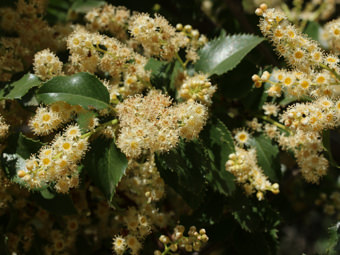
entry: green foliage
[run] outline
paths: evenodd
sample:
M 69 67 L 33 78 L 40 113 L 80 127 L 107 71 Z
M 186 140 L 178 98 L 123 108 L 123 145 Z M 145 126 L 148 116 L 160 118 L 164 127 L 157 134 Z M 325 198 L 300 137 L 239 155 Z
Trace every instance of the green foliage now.
M 215 190 L 225 195 L 230 195 L 235 189 L 234 178 L 232 174 L 226 171 L 225 164 L 229 157 L 229 154 L 235 152 L 233 140 L 231 133 L 221 120 L 217 119 L 208 124 L 201 136 L 205 145 L 205 149 L 209 157 L 211 165 L 206 175 L 206 178 L 214 190 Z
M 103 193 L 108 200 L 111 201 L 115 192 L 116 187 L 119 182 L 125 173 L 127 166 L 128 161 L 125 156 L 116 146 L 114 140 L 106 140 L 102 138 L 99 138 L 91 143 L 91 149 L 86 156 L 84 163 L 84 171 L 86 171 L 95 184 Z
M 320 26 L 317 22 L 313 21 L 310 21 L 306 27 L 304 31 L 304 33 L 305 33 L 312 39 L 316 41 L 319 41 L 319 34 Z
M 145 66 L 145 70 L 150 70 L 151 72 L 151 83 L 155 88 L 160 89 L 174 97 L 175 95 L 176 88 L 175 87 L 175 82 L 178 75 L 182 68 L 179 62 L 177 61 L 170 62 L 162 61 L 151 58 L 150 58 L 146 65 Z
M 106 88 L 95 76 L 88 73 L 77 73 L 70 76 L 57 76 L 46 82 L 43 85 L 37 92 L 37 97 L 38 101 L 46 104 L 50 104 L 55 102 L 62 101 L 66 102 L 72 105 L 80 105 L 86 109 L 92 108 L 101 109 L 107 108 L 110 100 L 108 92 Z
M 27 74 L 17 81 L 14 82 L 8 85 L 7 86 L 0 90 L 0 99 L 9 99 L 13 100 L 16 99 L 20 99 L 27 94 L 29 90 L 40 85 L 41 83 L 40 79 L 36 76 L 34 74 L 28 73 Z
M 243 229 L 249 232 L 269 232 L 273 230 L 278 226 L 280 222 L 279 218 L 279 214 L 271 207 L 267 201 L 257 201 L 250 198 L 245 197 L 245 195 L 238 193 L 232 198 L 230 204 L 233 216 Z M 276 231 L 275 230 L 273 233 L 277 239 Z
M 279 159 L 278 158 L 279 153 L 279 149 L 277 145 L 273 143 L 271 139 L 270 139 L 264 135 L 259 135 L 261 136 L 255 136 L 255 137 L 251 139 L 250 144 L 254 147 L 256 148 L 258 163 L 262 168 L 264 171 L 265 175 L 269 177 L 269 179 L 273 181 L 278 182 L 281 176 Z
M 203 146 L 197 141 L 185 142 L 182 140 L 178 146 L 167 153 L 156 155 L 156 164 L 159 171 L 166 184 L 167 184 L 183 197 L 184 200 L 193 208 L 197 208 L 200 204 L 204 196 L 205 180 L 204 176 L 210 166 L 210 162 L 205 154 Z
M 242 229 L 250 233 L 251 233 L 251 239 L 258 239 L 255 248 L 251 243 L 256 240 L 250 241 L 250 247 L 246 248 L 241 248 L 241 250 L 250 250 L 254 249 L 252 252 L 255 254 L 277 254 L 278 242 L 278 227 L 280 223 L 280 216 L 278 212 L 272 207 L 268 201 L 258 201 L 251 198 L 248 198 L 244 195 L 238 192 L 230 199 L 229 205 L 234 219 L 238 222 Z M 239 254 L 245 254 L 244 251 Z
M 77 117 L 77 122 L 82 132 L 86 132 L 88 129 L 89 124 L 90 126 L 90 122 L 96 115 L 97 114 L 91 111 L 87 111 L 85 112 L 81 112 Z
M 87 0 L 77 0 L 72 4 L 71 9 L 72 10 L 78 13 L 86 13 L 94 8 L 97 8 L 103 5 L 105 5 L 106 2 L 105 1 Z
M 322 140 L 324 148 L 327 154 L 331 165 L 335 167 L 340 168 L 340 167 L 336 161 L 335 160 L 332 153 L 331 146 L 331 134 L 330 130 L 324 130 L 323 133 Z
M 229 71 L 236 67 L 245 56 L 255 47 L 265 39 L 252 35 L 228 35 L 227 37 L 224 31 L 219 37 L 207 43 L 199 52 L 200 59 L 197 62 L 195 66 L 196 71 L 200 71 L 205 73 L 211 75 L 215 74 L 220 75 Z
M 329 237 L 328 244 L 327 248 L 325 252 L 325 255 L 334 255 L 339 254 L 340 250 L 340 223 L 338 222 L 337 224 L 329 228 Z

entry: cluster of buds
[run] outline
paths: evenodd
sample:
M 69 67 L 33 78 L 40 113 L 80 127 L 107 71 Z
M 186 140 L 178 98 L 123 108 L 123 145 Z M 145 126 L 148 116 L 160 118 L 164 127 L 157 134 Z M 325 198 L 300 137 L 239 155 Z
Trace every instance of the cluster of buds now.
M 164 245 L 164 250 L 163 254 L 160 250 L 156 250 L 153 255 L 157 255 L 166 254 L 170 251 L 173 252 L 177 252 L 180 248 L 187 252 L 200 251 L 204 243 L 206 243 L 209 239 L 206 233 L 205 229 L 200 229 L 198 232 L 195 226 L 191 226 L 188 232 L 188 236 L 184 236 L 185 227 L 181 225 L 178 225 L 174 228 L 175 229 L 170 239 L 168 236 L 162 235 L 159 237 L 159 241 Z
M 17 174 L 29 188 L 38 188 L 46 185 L 55 182 L 55 189 L 59 192 L 64 193 L 68 192 L 70 188 L 78 186 L 79 180 L 77 163 L 80 161 L 87 149 L 88 145 L 87 138 L 81 137 L 80 128 L 76 125 L 72 126 L 69 126 L 62 135 L 56 136 L 51 145 L 42 147 L 37 154 L 39 155 L 32 155 L 29 159 L 25 161 L 24 168 L 18 171 Z
M 186 78 L 180 88 L 179 92 L 179 96 L 184 99 L 187 100 L 193 99 L 192 100 L 201 102 L 202 104 L 209 105 L 212 103 L 212 97 L 214 93 L 216 90 L 216 86 L 213 86 L 207 76 L 208 75 L 200 74 L 195 74 L 194 76 Z
M 259 75 L 255 74 L 252 76 L 253 83 L 254 81 L 254 85 L 257 89 L 258 88 L 262 87 L 262 84 L 268 81 L 271 75 L 270 74 L 268 71 L 265 71 L 261 76 L 261 78 Z
M 204 35 L 200 35 L 199 31 L 197 29 L 193 29 L 191 25 L 188 24 L 184 26 L 180 23 L 176 25 L 176 30 L 180 32 L 183 37 L 186 38 L 186 60 L 189 61 L 196 62 L 199 58 L 198 53 L 197 55 L 197 50 L 206 44 L 208 40 L 207 39 Z
M 236 152 L 229 155 L 229 159 L 226 163 L 226 170 L 231 173 L 235 176 L 238 183 L 242 184 L 244 188 L 247 195 L 252 195 L 255 191 L 258 200 L 264 200 L 264 194 L 266 191 L 270 191 L 275 194 L 279 194 L 279 186 L 277 183 L 271 184 L 263 173 L 263 170 L 258 166 L 256 156 L 256 150 L 252 149 L 248 151 L 244 149 L 236 147 Z

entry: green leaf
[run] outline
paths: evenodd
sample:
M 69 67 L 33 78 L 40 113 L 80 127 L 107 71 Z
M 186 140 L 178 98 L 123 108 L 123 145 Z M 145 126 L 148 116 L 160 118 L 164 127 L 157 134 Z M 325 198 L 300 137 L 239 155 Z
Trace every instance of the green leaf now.
M 261 88 L 256 88 L 254 87 L 247 93 L 241 99 L 245 107 L 250 111 L 258 111 L 258 110 L 262 111 L 263 104 L 265 103 L 268 97 L 268 95 L 266 91 L 268 90 L 270 86 L 269 83 L 265 83 Z
M 267 137 L 263 135 L 261 135 L 251 139 L 250 142 L 251 145 L 256 148 L 258 164 L 261 166 L 264 172 L 269 178 L 269 179 L 273 181 L 278 182 L 281 176 L 280 166 L 278 157 L 279 155 L 279 150 L 277 145 L 272 142 L 272 140 Z
M 41 196 L 45 199 L 53 199 L 55 196 L 55 194 L 54 194 L 46 188 L 46 189 L 41 190 L 40 192 Z
M 267 201 L 259 201 L 246 197 L 243 192 L 239 191 L 230 200 L 229 206 L 235 219 L 245 231 L 250 232 L 268 232 L 276 228 L 280 222 L 279 218 L 279 214 L 273 209 Z
M 97 114 L 91 111 L 85 111 L 87 112 L 83 112 L 79 114 L 78 114 L 77 118 L 77 122 L 82 132 L 86 132 L 87 131 L 90 124 L 90 122 L 96 115 Z
M 101 109 L 109 107 L 109 99 L 110 101 L 109 93 L 107 89 L 95 76 L 88 73 L 81 72 L 70 76 L 58 76 L 53 78 L 45 83 L 37 92 L 37 99 L 41 102 L 47 104 L 51 104 L 55 102 L 62 101 L 66 102 L 72 105 L 80 105 L 86 109 L 93 107 L 97 109 Z
M 35 87 L 40 85 L 41 83 L 40 79 L 36 76 L 33 74 L 29 73 L 25 75 L 21 78 L 21 79 L 8 85 L 4 88 L 0 90 L 0 99 L 12 99 L 10 100 L 16 99 L 20 99 L 25 95 L 26 95 L 31 88 Z
M 336 225 L 329 228 L 329 238 L 327 248 L 325 254 L 330 255 L 334 255 L 339 254 L 340 248 L 340 222 L 336 222 L 338 223 Z
M 186 142 L 182 141 L 177 147 L 167 153 L 161 154 L 157 154 L 155 158 L 157 167 L 166 184 L 173 188 L 193 209 L 197 208 L 203 200 L 204 192 L 204 181 L 205 183 L 204 175 L 210 166 L 203 148 L 199 142 L 195 141 Z
M 306 34 L 312 39 L 316 41 L 319 41 L 319 32 L 320 26 L 317 22 L 313 21 L 310 21 L 304 31 L 305 35 Z
M 168 93 L 173 97 L 175 97 L 176 90 L 175 86 L 175 82 L 178 75 L 181 70 L 181 64 L 177 61 L 170 62 L 162 61 L 151 58 L 150 58 L 144 68 L 151 71 L 151 83 L 156 89 L 160 89 Z
M 25 136 L 24 134 L 20 133 L 18 139 L 17 143 L 16 154 L 20 155 L 22 158 L 27 159 L 31 156 L 29 155 L 36 153 L 44 144 L 39 141 L 40 140 L 35 140 L 31 138 Z
M 324 130 L 322 136 L 322 140 L 325 151 L 327 152 L 328 158 L 332 166 L 339 168 L 340 168 L 340 167 L 335 160 L 332 153 L 331 148 L 331 134 L 330 130 Z
M 196 71 L 200 71 L 207 74 L 211 75 L 215 74 L 220 75 L 229 71 L 236 67 L 245 56 L 255 47 L 265 39 L 254 35 L 238 35 L 226 36 L 224 31 L 219 37 L 211 41 L 204 46 L 198 53 L 200 57 L 195 66 Z
M 213 121 L 208 125 L 207 125 L 201 135 L 207 152 L 211 161 L 211 166 L 208 171 L 206 178 L 214 190 L 218 191 L 220 193 L 229 196 L 235 189 L 234 178 L 232 174 L 226 171 L 225 164 L 229 157 L 229 153 L 230 154 L 236 151 L 235 150 L 232 136 L 230 132 L 223 122 L 218 119 Z
M 109 201 L 111 201 L 115 193 L 116 187 L 121 179 L 124 175 L 128 164 L 128 162 L 125 156 L 116 146 L 114 140 L 109 140 L 102 138 L 97 138 L 91 145 L 91 151 L 87 154 L 85 159 L 84 168 L 87 172 L 95 184 L 104 194 Z
M 105 1 L 87 0 L 79 0 L 75 2 L 74 2 L 71 7 L 71 10 L 73 10 L 78 13 L 86 13 L 91 10 L 95 8 L 97 8 L 101 6 L 105 5 L 106 2 Z

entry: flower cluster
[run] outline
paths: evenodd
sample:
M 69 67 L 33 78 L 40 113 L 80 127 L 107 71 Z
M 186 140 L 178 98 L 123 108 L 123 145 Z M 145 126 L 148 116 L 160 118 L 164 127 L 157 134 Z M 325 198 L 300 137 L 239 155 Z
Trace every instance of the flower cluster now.
M 196 252 L 200 251 L 202 247 L 209 239 L 206 233 L 206 229 L 200 229 L 198 232 L 195 226 L 191 226 L 188 232 L 188 236 L 184 235 L 185 228 L 181 225 L 177 225 L 174 229 L 173 233 L 170 239 L 168 236 L 162 235 L 159 237 L 159 241 L 164 245 L 164 251 L 179 252 L 180 248 L 187 252 L 191 252 L 195 251 Z M 153 255 L 159 255 L 164 254 L 160 250 L 156 250 Z
M 22 72 L 26 68 L 30 66 L 34 55 L 37 51 L 48 48 L 55 52 L 65 48 L 65 36 L 70 32 L 70 28 L 69 24 L 64 25 L 58 24 L 50 27 L 47 22 L 41 17 L 45 12 L 47 4 L 47 1 L 43 0 L 19 0 L 16 5 L 16 9 L 10 8 L 0 8 L 0 28 L 5 31 L 16 34 L 18 37 L 1 37 L 0 42 L 0 81 L 9 81 L 14 73 Z
M 326 193 L 321 193 L 319 197 L 315 202 L 316 205 L 324 207 L 323 208 L 323 210 L 325 214 L 330 215 L 330 216 L 335 215 L 337 219 L 340 219 L 340 192 L 338 191 L 333 191 L 328 197 Z
M 148 204 L 159 201 L 163 197 L 164 193 L 164 182 L 159 173 L 155 165 L 154 160 L 154 156 L 152 155 L 149 161 L 143 164 L 134 161 L 130 161 L 127 169 L 126 174 L 120 183 L 118 187 L 119 190 L 124 191 L 126 195 L 138 205 L 142 206 L 143 205 Z
M 148 14 L 136 14 L 132 16 L 129 25 L 129 30 L 134 40 L 142 45 L 146 56 L 158 56 L 166 60 L 171 60 L 179 50 L 179 49 L 187 44 L 189 40 L 184 36 L 180 33 L 176 33 L 176 29 L 169 24 L 167 20 L 163 17 L 159 15 L 155 15 L 155 18 L 151 18 Z
M 27 57 L 29 50 L 23 46 L 18 38 L 6 38 L 2 37 L 0 40 L 0 81 L 9 81 L 14 73 L 20 72 L 24 70 L 24 64 L 22 61 L 22 57 Z
M 236 152 L 229 155 L 229 159 L 226 163 L 226 170 L 231 173 L 235 176 L 238 183 L 242 184 L 247 195 L 252 195 L 255 191 L 258 200 L 263 200 L 265 191 L 270 191 L 275 194 L 279 194 L 279 186 L 277 183 L 271 184 L 267 178 L 264 174 L 262 169 L 257 165 L 256 150 L 252 149 L 247 150 L 237 147 L 236 148 Z
M 95 33 L 90 33 L 81 27 L 77 27 L 75 31 L 67 38 L 67 46 L 71 53 L 70 60 L 69 73 L 75 73 L 80 71 L 84 71 L 92 73 L 99 71 L 107 72 L 110 76 L 110 80 L 105 83 L 108 88 L 111 95 L 111 99 L 116 99 L 118 94 L 122 94 L 124 96 L 133 95 L 142 92 L 145 87 L 149 84 L 150 77 L 150 73 L 144 70 L 144 66 L 146 65 L 147 59 L 132 50 L 116 39 Z
M 324 27 L 323 30 L 323 39 L 325 39 L 329 46 L 331 51 L 338 55 L 340 54 L 340 18 L 328 22 Z
M 284 149 L 289 149 L 293 151 L 297 159 L 297 162 L 301 169 L 302 174 L 307 181 L 317 183 L 320 177 L 326 174 L 326 171 L 328 167 L 328 161 L 322 154 L 324 149 L 321 137 L 323 130 L 331 129 L 339 125 L 338 123 L 340 102 L 338 101 L 335 105 L 329 98 L 320 98 L 312 103 L 298 103 L 290 107 L 281 115 L 280 119 L 283 124 L 291 130 L 290 136 L 280 135 L 279 142 Z
M 6 137 L 9 129 L 9 125 L 7 124 L 6 123 L 3 117 L 3 116 L 0 115 L 0 139 L 2 139 Z
M 266 82 L 271 85 L 267 92 L 269 96 L 279 97 L 283 92 L 298 98 L 305 97 L 316 100 L 308 103 L 297 103 L 290 106 L 279 118 L 280 123 L 270 120 L 274 125 L 266 124 L 265 131 L 271 139 L 276 139 L 281 147 L 285 150 L 291 150 L 294 154 L 303 176 L 308 182 L 318 183 L 320 178 L 325 175 L 328 167 L 328 161 L 323 154 L 322 131 L 334 128 L 338 126 L 339 114 L 336 85 L 340 82 L 339 73 L 340 69 L 338 64 L 339 60 L 336 55 L 327 54 L 321 50 L 317 43 L 312 41 L 299 31 L 287 21 L 287 17 L 282 12 L 272 9 L 267 9 L 267 6 L 263 4 L 256 11 L 257 14 L 263 16 L 260 25 L 262 33 L 271 39 L 279 54 L 285 58 L 294 69 L 290 71 L 282 69 L 273 71 L 271 75 L 265 72 L 261 77 L 254 75 L 253 80 L 257 85 Z M 268 110 L 268 103 L 264 107 L 266 115 L 270 115 Z M 285 132 L 281 134 L 277 131 L 277 126 Z M 276 117 L 278 109 L 274 110 L 272 116 Z
M 308 37 L 300 32 L 294 25 L 290 24 L 283 12 L 273 9 L 267 9 L 267 5 L 263 5 L 255 11 L 258 15 L 263 17 L 260 22 L 260 28 L 263 34 L 270 39 L 271 39 L 279 55 L 284 57 L 288 64 L 297 69 L 308 74 L 314 71 L 321 66 L 339 71 L 337 64 L 340 60 L 335 56 L 330 54 L 326 55 L 315 42 L 311 41 Z
M 175 146 L 178 142 L 180 135 L 188 139 L 196 137 L 203 127 L 207 116 L 206 108 L 200 104 L 192 102 L 184 103 L 177 106 L 171 106 L 171 102 L 170 98 L 155 90 L 151 90 L 147 96 L 137 95 L 124 100 L 121 104 L 117 105 L 117 113 L 119 117 L 121 129 L 118 139 L 118 146 L 128 157 L 135 158 L 150 150 L 151 152 L 160 151 L 167 151 Z
M 83 156 L 87 149 L 88 145 L 87 138 L 82 138 L 79 127 L 75 125 L 73 126 L 69 126 L 62 135 L 56 136 L 53 142 L 49 146 L 45 146 L 41 148 L 37 155 L 32 155 L 29 159 L 25 161 L 24 168 L 18 171 L 18 175 L 29 188 L 37 188 L 55 182 L 55 188 L 58 192 L 65 193 L 71 188 L 78 186 L 79 180 L 77 164 Z
M 276 8 L 284 11 L 290 21 L 302 28 L 305 26 L 307 21 L 326 20 L 330 18 L 334 13 L 336 9 L 336 4 L 339 3 L 335 0 L 311 0 L 313 1 L 305 0 L 298 0 L 292 1 L 292 8 L 289 8 L 287 3 L 282 0 L 247 0 L 246 6 L 246 10 L 251 13 L 255 10 L 255 8 L 261 4 L 265 4 L 271 8 Z
M 33 66 L 35 74 L 42 80 L 46 80 L 51 78 L 62 74 L 62 70 L 63 64 L 56 55 L 49 50 L 50 49 L 45 49 L 35 54 Z
M 178 92 L 180 97 L 185 99 L 186 100 L 192 99 L 193 100 L 201 102 L 202 104 L 209 105 L 212 103 L 212 97 L 214 93 L 216 90 L 216 86 L 213 86 L 207 76 L 208 75 L 200 74 L 195 74 L 194 76 L 186 78 L 180 88 Z
M 207 109 L 204 105 L 192 101 L 188 101 L 188 102 L 177 105 L 175 109 L 178 120 L 177 122 L 179 131 L 179 136 L 188 140 L 191 140 L 197 138 L 200 132 L 204 126 L 206 122 L 207 118 Z
M 149 155 L 149 159 L 144 163 L 140 163 L 134 160 L 130 160 L 126 174 L 118 185 L 118 190 L 136 204 L 136 207 L 130 207 L 125 211 L 121 213 L 120 220 L 123 224 L 123 226 L 128 234 L 124 236 L 120 235 L 113 237 L 113 249 L 116 254 L 123 254 L 128 248 L 131 252 L 131 254 L 138 254 L 144 240 L 156 227 L 165 227 L 168 223 L 167 214 L 160 212 L 156 206 L 156 202 L 162 198 L 164 194 L 164 182 L 156 168 L 153 155 Z
M 118 7 L 107 4 L 99 8 L 95 8 L 86 13 L 85 18 L 89 23 L 87 27 L 92 31 L 99 31 L 104 32 L 109 31 L 112 35 L 121 40 L 124 41 L 128 38 L 127 30 L 127 26 L 130 18 L 130 11 L 122 6 L 118 6 Z
M 49 134 L 59 128 L 63 124 L 69 122 L 75 113 L 80 113 L 83 109 L 78 105 L 72 106 L 64 102 L 57 102 L 45 107 L 41 106 L 37 108 L 35 115 L 30 119 L 28 124 L 34 133 L 38 135 L 45 135 Z

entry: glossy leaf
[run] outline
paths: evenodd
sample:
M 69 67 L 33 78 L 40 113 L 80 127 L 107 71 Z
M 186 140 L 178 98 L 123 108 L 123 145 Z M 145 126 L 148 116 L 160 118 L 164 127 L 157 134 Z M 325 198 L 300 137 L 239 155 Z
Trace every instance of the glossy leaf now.
M 251 139 L 250 144 L 254 147 L 256 148 L 258 164 L 261 166 L 264 172 L 269 178 L 269 179 L 273 181 L 278 182 L 281 176 L 279 160 L 278 158 L 279 150 L 278 146 L 272 142 L 269 138 L 263 135 L 261 135 Z
M 199 52 L 200 59 L 197 62 L 195 66 L 196 71 L 200 71 L 207 74 L 211 75 L 215 74 L 220 75 L 229 71 L 236 67 L 245 56 L 255 47 L 265 39 L 254 35 L 238 35 L 226 36 L 224 31 L 219 37 L 207 43 Z
M 39 86 L 41 83 L 40 79 L 36 76 L 33 74 L 29 73 L 25 75 L 21 78 L 21 79 L 8 85 L 4 88 L 0 90 L 0 99 L 20 99 L 28 93 L 28 92 L 31 88 Z
M 116 187 L 121 179 L 124 175 L 128 164 L 128 162 L 125 156 L 116 146 L 114 141 L 101 138 L 97 138 L 91 145 L 91 150 L 86 156 L 84 166 L 85 164 L 84 170 L 87 172 L 94 183 L 104 194 L 107 199 L 111 201 L 115 193 Z
M 86 109 L 90 108 L 103 109 L 108 107 L 109 101 L 109 93 L 105 86 L 92 74 L 81 72 L 83 73 L 78 73 L 71 76 L 58 76 L 53 78 L 45 83 L 37 92 L 37 99 L 41 102 L 47 104 L 51 104 L 58 101 L 63 101 L 68 103 L 72 105 L 80 105 Z
M 103 5 L 105 5 L 105 1 L 86 0 L 85 0 L 78 0 L 74 2 L 71 7 L 72 10 L 78 13 L 86 13 L 95 8 L 97 8 Z

